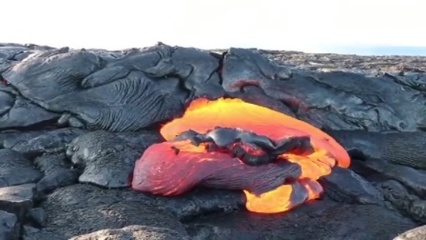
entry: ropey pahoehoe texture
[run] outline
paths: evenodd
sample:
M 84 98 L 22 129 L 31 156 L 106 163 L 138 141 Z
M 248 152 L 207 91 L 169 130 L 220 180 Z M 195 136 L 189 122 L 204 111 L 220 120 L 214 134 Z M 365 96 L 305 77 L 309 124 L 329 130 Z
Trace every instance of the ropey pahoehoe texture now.
M 425 90 L 425 58 L 418 57 L 378 56 L 370 57 L 232 48 L 225 50 L 205 50 L 159 44 L 152 47 L 117 51 L 60 48 L 32 45 L 0 44 L 0 222 L 0 236 L 15 239 L 20 235 L 25 239 L 88 239 L 102 236 L 143 238 L 148 236 L 164 239 L 204 239 L 208 238 L 257 239 L 331 239 L 389 239 L 426 222 L 426 191 L 423 141 L 426 137 Z M 128 177 L 146 149 L 171 140 L 175 132 L 168 137 L 160 132 L 166 123 L 181 118 L 190 104 L 201 98 L 214 102 L 219 99 L 235 99 L 265 107 L 303 121 L 328 134 L 351 155 L 351 166 L 335 166 L 330 173 L 317 179 L 325 194 L 321 197 L 280 214 L 255 215 L 243 209 L 248 197 L 241 191 L 198 188 L 179 196 L 163 197 L 131 190 Z

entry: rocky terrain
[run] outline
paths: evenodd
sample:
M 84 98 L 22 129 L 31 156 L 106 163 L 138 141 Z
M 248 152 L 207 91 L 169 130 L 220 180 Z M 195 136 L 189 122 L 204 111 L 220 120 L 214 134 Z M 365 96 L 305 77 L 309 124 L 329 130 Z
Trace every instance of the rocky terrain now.
M 154 239 L 363 239 L 424 239 L 426 218 L 426 163 L 425 156 L 426 122 L 426 57 L 337 55 L 233 48 L 225 50 L 204 50 L 171 46 L 160 43 L 152 47 L 110 51 L 94 49 L 59 49 L 34 45 L 0 44 L 0 223 L 0 239 Z M 129 177 L 135 162 L 149 145 L 163 141 L 159 129 L 162 123 L 180 116 L 190 101 L 200 96 L 212 99 L 223 97 L 239 98 L 298 118 L 326 131 L 344 146 L 353 158 L 350 169 L 338 169 L 320 180 L 325 190 L 324 196 L 285 213 L 275 214 L 254 214 L 245 209 L 243 192 L 200 188 L 178 197 L 161 197 L 129 189 Z

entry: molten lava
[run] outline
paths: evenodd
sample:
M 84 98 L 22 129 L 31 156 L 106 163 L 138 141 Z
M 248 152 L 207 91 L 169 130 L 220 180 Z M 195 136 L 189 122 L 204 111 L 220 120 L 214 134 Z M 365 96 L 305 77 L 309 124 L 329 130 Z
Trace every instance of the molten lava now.
M 283 212 L 295 207 L 309 200 L 318 198 L 323 190 L 321 186 L 316 180 L 330 173 L 335 165 L 347 168 L 350 163 L 350 158 L 344 148 L 328 135 L 322 131 L 307 123 L 267 108 L 245 102 L 238 99 L 222 99 L 211 101 L 204 99 L 199 99 L 192 102 L 182 117 L 173 120 L 162 127 L 160 132 L 167 142 L 151 145 L 137 162 L 133 173 L 132 188 L 136 190 L 149 192 L 160 195 L 171 196 L 182 194 L 198 186 L 227 189 L 243 190 L 246 197 L 246 207 L 249 211 L 263 213 L 272 213 Z M 190 130 L 206 134 L 218 127 L 223 128 L 235 128 L 265 136 L 274 141 L 279 141 L 287 138 L 309 136 L 314 151 L 309 152 L 294 150 L 282 154 L 273 162 L 256 166 L 247 165 L 240 159 L 224 149 L 213 151 L 204 143 L 197 145 L 188 140 L 175 140 L 176 136 Z M 243 145 L 242 149 L 254 149 Z
M 319 129 L 307 123 L 279 112 L 257 105 L 248 103 L 238 99 L 220 99 L 215 101 L 211 101 L 201 98 L 193 101 L 187 109 L 182 117 L 173 120 L 162 127 L 160 131 L 161 135 L 168 141 L 173 140 L 175 136 L 190 129 L 199 132 L 205 133 L 217 126 L 223 127 L 236 128 L 254 132 L 260 135 L 264 135 L 274 140 L 280 139 L 286 136 L 310 136 L 314 145 L 318 149 L 323 149 L 330 153 L 338 162 L 339 166 L 347 168 L 350 163 L 350 159 L 345 149 L 330 136 Z

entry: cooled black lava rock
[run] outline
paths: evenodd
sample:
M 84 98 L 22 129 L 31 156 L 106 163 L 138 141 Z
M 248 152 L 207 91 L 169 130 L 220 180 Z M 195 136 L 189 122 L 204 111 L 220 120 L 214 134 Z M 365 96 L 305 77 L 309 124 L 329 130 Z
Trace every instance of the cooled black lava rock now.
M 280 81 L 287 81 L 292 75 L 292 71 L 288 68 L 274 64 L 264 57 L 252 49 L 230 48 L 225 55 L 223 65 L 223 86 L 226 91 L 233 92 L 238 91 L 245 85 L 257 85 L 263 88 L 262 84 L 271 80 Z
M 205 51 L 194 48 L 186 48 L 176 47 L 178 48 L 173 48 L 172 53 L 169 57 L 165 56 L 153 67 L 143 70 L 148 76 L 157 79 L 174 76 L 181 80 L 184 88 L 191 91 L 195 97 L 206 97 L 211 99 L 215 99 L 223 96 L 225 92 L 220 84 L 220 78 L 216 71 L 219 69 L 219 57 L 217 58 Z M 160 46 L 164 48 L 168 48 L 168 46 L 161 44 Z
M 6 129 L 17 128 L 30 127 L 47 122 L 53 122 L 61 116 L 56 113 L 48 111 L 28 100 L 19 95 L 19 93 L 13 90 L 8 87 L 2 86 L 2 83 L 0 81 L 0 129 Z
M 400 210 L 419 222 L 426 223 L 426 200 L 421 199 L 415 195 L 408 192 L 404 186 L 398 182 L 394 180 L 390 180 L 377 184 L 384 194 L 386 200 L 393 204 L 396 208 Z
M 59 187 L 62 187 L 74 184 L 78 182 L 78 179 L 81 173 L 81 170 L 72 167 L 71 160 L 70 162 L 64 152 L 60 152 L 58 153 L 46 153 L 41 156 L 37 157 L 34 161 L 38 168 L 43 171 L 44 177 L 37 182 L 37 190 L 42 193 L 46 193 L 50 192 Z
M 205 96 L 212 99 L 225 95 L 236 96 L 292 114 L 317 126 L 339 129 L 366 129 L 376 131 L 392 130 L 409 131 L 422 129 L 426 124 L 424 115 L 426 98 L 418 92 L 423 88 L 413 87 L 422 85 L 421 72 L 416 78 L 409 81 L 403 76 L 383 75 L 369 76 L 359 73 L 337 71 L 329 72 L 321 72 L 280 66 L 270 61 L 258 51 L 251 49 L 232 48 L 222 56 L 193 48 L 173 47 L 163 44 L 159 44 L 153 47 L 122 52 L 113 52 L 89 50 L 51 49 L 36 50 L 23 61 L 14 64 L 2 74 L 3 79 L 18 90 L 19 94 L 13 93 L 4 95 L 6 105 L 2 109 L 6 113 L 11 106 L 12 101 L 20 94 L 48 111 L 63 114 L 59 122 L 92 129 L 104 129 L 117 131 L 136 130 L 175 117 L 183 110 L 183 104 L 195 96 Z M 16 116 L 12 120 L 16 122 L 24 118 Z M 247 96 L 254 92 L 257 96 Z M 34 122 L 46 121 L 48 118 Z
M 386 160 L 392 163 L 402 165 L 409 166 L 414 168 L 426 170 L 426 159 L 421 149 L 424 149 L 426 142 L 426 132 L 393 132 L 385 133 L 362 131 L 342 131 L 329 131 L 327 132 L 340 143 L 349 153 L 353 157 L 359 159 L 379 159 Z
M 41 230 L 27 225 L 26 224 L 23 228 L 22 240 L 43 240 L 47 239 L 52 240 L 69 240 L 69 238 L 67 238 L 62 235 L 46 231 Z
M 426 89 L 426 79 L 425 72 L 423 71 L 410 72 L 406 73 L 402 71 L 398 75 L 394 75 L 385 73 L 385 75 L 393 80 L 393 81 L 398 83 L 412 88 L 413 89 L 421 91 L 425 91 Z
M 27 215 L 27 216 L 32 223 L 37 227 L 45 227 L 47 222 L 47 218 L 45 210 L 41 208 L 33 208 L 31 209 L 30 209 Z
M 68 123 L 74 126 L 85 127 L 92 129 L 106 129 L 114 131 L 126 131 L 137 130 L 168 119 L 177 116 L 182 109 L 189 92 L 179 88 L 179 72 L 175 72 L 171 77 L 153 80 L 148 75 L 158 75 L 153 68 L 163 59 L 170 58 L 173 52 L 171 47 L 160 45 L 149 50 L 130 53 L 107 63 L 97 52 L 81 50 L 57 49 L 37 53 L 30 56 L 24 61 L 17 64 L 2 74 L 4 79 L 18 89 L 22 95 L 39 105 L 48 110 L 65 114 L 59 120 L 60 124 Z M 197 72 L 190 68 L 188 73 Z M 210 74 L 215 70 L 211 69 Z M 182 68 L 186 67 L 185 63 Z
M 196 218 L 204 214 L 223 212 L 227 213 L 236 211 L 244 208 L 245 201 L 245 197 L 241 191 L 218 190 L 206 189 L 196 189 L 190 193 L 172 198 L 166 197 L 149 196 L 149 200 L 145 200 L 146 204 L 153 205 L 161 209 L 174 214 L 179 219 L 184 221 Z M 140 198 L 137 193 L 131 195 L 128 199 Z
M 7 149 L 0 149 L 0 187 L 17 185 L 22 184 L 29 183 L 33 183 L 41 179 L 43 175 L 40 171 L 35 168 L 30 159 L 29 159 L 22 154 L 13 150 Z
M 78 184 L 57 189 L 52 193 L 47 196 L 47 200 L 40 205 L 46 209 L 48 215 L 51 214 L 51 207 L 58 208 L 64 208 L 70 205 L 69 208 L 83 208 L 103 204 L 109 204 L 117 202 L 127 203 L 128 202 L 136 202 L 141 205 L 145 205 L 159 209 L 172 215 L 180 220 L 185 220 L 193 218 L 209 212 L 231 212 L 239 209 L 244 205 L 245 201 L 243 193 L 239 191 L 216 190 L 204 189 L 198 189 L 190 193 L 172 198 L 156 196 L 133 191 L 128 189 L 105 189 L 89 184 Z
M 272 97 L 268 96 L 263 89 L 255 85 L 245 85 L 237 92 L 228 92 L 227 95 L 233 98 L 238 98 L 250 103 L 258 105 L 267 107 L 274 110 L 296 118 L 296 115 L 290 107 L 282 102 L 277 100 Z
M 14 60 L 17 55 L 22 53 L 28 51 L 28 48 L 21 45 L 9 45 L 1 46 L 0 44 L 0 59 Z
M 393 179 L 399 181 L 412 190 L 420 197 L 424 198 L 426 195 L 426 181 L 423 179 L 426 179 L 426 171 L 422 170 L 413 169 L 413 168 L 391 163 L 385 160 L 377 159 L 371 159 L 364 161 L 356 160 L 352 162 L 352 167 L 357 171 L 362 172 L 366 170 L 374 171 L 376 176 L 383 179 Z
M 2 74 L 4 79 L 9 83 L 18 88 L 22 95 L 32 99 L 51 101 L 60 96 L 77 90 L 81 79 L 91 74 L 100 69 L 100 60 L 94 53 L 86 51 L 71 51 L 67 48 L 63 48 L 44 51 L 39 51 L 29 56 L 26 60 L 21 62 Z
M 45 133 L 25 141 L 21 141 L 15 144 L 12 149 L 16 151 L 21 152 L 29 156 L 36 156 L 40 155 L 44 153 L 64 151 L 67 144 L 77 137 L 88 132 L 83 130 L 74 128 L 62 128 L 49 131 Z
M 43 130 L 30 130 L 26 131 L 12 130 L 7 130 L 0 132 L 0 147 L 9 149 L 13 148 L 16 144 L 26 142 L 41 135 L 48 133 L 49 132 L 48 128 Z
M 266 214 L 254 214 L 245 211 L 225 214 L 218 214 L 202 217 L 187 223 L 187 230 L 190 235 L 196 239 L 310 239 L 326 240 L 331 239 L 371 240 L 386 239 L 390 239 L 407 230 L 417 226 L 413 221 L 398 214 L 384 207 L 375 205 L 363 205 L 341 204 L 327 199 L 322 201 L 314 201 L 303 205 L 298 208 L 288 212 L 281 214 L 270 215 Z
M 394 129 L 401 131 L 419 130 L 425 122 L 426 98 L 417 91 L 399 84 L 385 76 L 370 77 L 360 74 L 339 71 L 327 72 L 320 72 L 301 70 L 288 72 L 288 67 L 276 65 L 270 62 L 256 51 L 251 49 L 231 48 L 224 57 L 222 75 L 224 89 L 228 92 L 240 91 L 244 86 L 253 85 L 261 87 L 266 95 L 283 102 L 293 110 L 298 118 L 320 127 L 335 129 L 365 129 L 373 131 L 384 131 Z
M 19 238 L 20 224 L 18 223 L 18 219 L 15 214 L 0 210 L 0 239 L 9 240 L 18 240 Z
M 56 153 L 44 153 L 43 155 L 39 156 L 34 159 L 34 162 L 38 169 L 42 171 L 45 175 L 48 175 L 62 169 L 68 169 L 72 168 L 72 164 L 70 160 L 66 156 L 65 152 L 58 152 Z
M 71 159 L 74 165 L 84 170 L 78 180 L 83 183 L 90 183 L 110 188 L 125 187 L 129 186 L 129 176 L 133 170 L 135 161 L 139 158 L 144 150 L 150 145 L 161 140 L 157 133 L 149 132 L 142 132 L 125 134 L 126 133 L 119 134 L 103 131 L 94 131 L 74 139 L 67 149 L 67 154 Z
M 45 209 L 47 216 L 47 225 L 39 234 L 45 234 L 47 232 L 68 238 L 105 229 L 112 229 L 121 228 L 132 225 L 140 225 L 150 227 L 166 228 L 175 231 L 185 237 L 185 231 L 183 226 L 173 214 L 155 207 L 155 200 L 151 200 L 142 194 L 129 191 L 110 189 L 112 190 L 103 189 L 89 185 L 74 185 L 58 189 L 48 196 L 46 200 L 41 206 Z M 149 200 L 152 205 L 147 205 Z M 133 198 L 129 199 L 132 194 Z
M 25 184 L 23 185 L 13 186 L 0 188 L 0 210 L 7 211 L 15 214 L 21 222 L 26 215 L 29 210 L 33 207 L 34 201 L 36 199 L 37 195 L 35 184 Z
M 371 204 L 384 206 L 384 197 L 382 193 L 374 186 L 369 182 L 361 176 L 352 171 L 353 170 L 338 167 L 334 167 L 332 173 L 318 180 L 323 184 L 325 192 L 329 197 L 336 201 L 342 201 L 340 202 L 350 203 Z
M 76 169 L 60 169 L 58 170 L 53 172 L 47 175 L 37 182 L 37 191 L 41 193 L 48 193 L 56 189 L 57 188 L 67 186 L 74 184 L 78 182 L 78 180 L 79 176 L 82 172 Z

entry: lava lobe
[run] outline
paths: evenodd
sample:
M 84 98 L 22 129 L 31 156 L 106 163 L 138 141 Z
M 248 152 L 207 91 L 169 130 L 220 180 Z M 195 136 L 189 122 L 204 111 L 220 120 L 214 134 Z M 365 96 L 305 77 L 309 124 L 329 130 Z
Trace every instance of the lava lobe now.
M 249 211 L 263 213 L 275 213 L 287 211 L 309 200 L 318 198 L 323 191 L 322 186 L 316 181 L 321 177 L 330 174 L 334 166 L 347 168 L 351 160 L 343 147 L 327 134 L 307 123 L 264 107 L 245 102 L 239 99 L 220 99 L 212 101 L 201 98 L 193 101 L 182 116 L 169 122 L 162 127 L 160 132 L 167 142 L 151 145 L 136 163 L 131 184 L 133 189 L 165 196 L 173 196 L 183 194 L 198 186 L 237 190 L 243 190 L 246 196 L 246 207 Z

